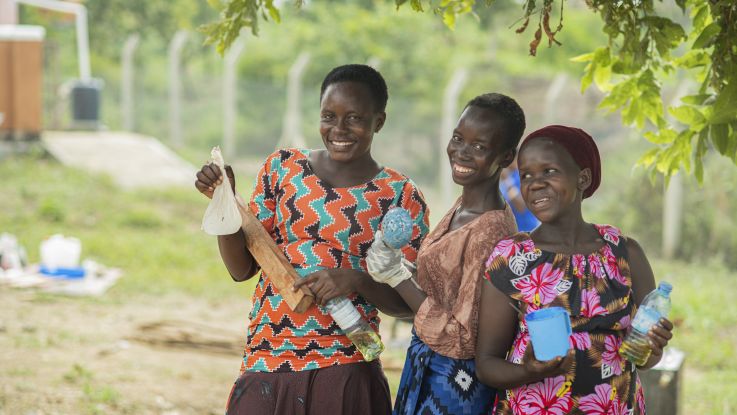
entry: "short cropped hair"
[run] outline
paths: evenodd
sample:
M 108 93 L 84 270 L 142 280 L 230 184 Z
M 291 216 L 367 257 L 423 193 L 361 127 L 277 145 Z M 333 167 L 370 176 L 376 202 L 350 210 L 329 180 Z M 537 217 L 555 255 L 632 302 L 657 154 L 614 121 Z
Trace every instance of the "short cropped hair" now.
M 388 99 L 388 89 L 385 80 L 379 72 L 370 66 L 361 64 L 350 64 L 339 66 L 331 70 L 323 80 L 320 92 L 320 99 L 321 101 L 326 90 L 330 85 L 341 82 L 355 82 L 360 83 L 368 87 L 372 96 L 374 107 L 377 112 L 384 112 Z
M 501 117 L 505 125 L 505 150 L 517 147 L 526 127 L 525 115 L 522 109 L 514 99 L 505 95 L 498 93 L 487 93 L 478 96 L 472 99 L 467 103 L 466 108 L 471 106 L 489 109 Z

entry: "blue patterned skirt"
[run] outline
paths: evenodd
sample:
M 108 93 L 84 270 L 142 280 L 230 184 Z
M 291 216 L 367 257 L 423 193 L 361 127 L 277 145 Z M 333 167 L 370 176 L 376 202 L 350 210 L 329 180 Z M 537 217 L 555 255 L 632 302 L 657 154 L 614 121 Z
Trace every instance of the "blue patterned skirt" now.
M 497 391 L 479 382 L 475 373 L 475 363 L 473 359 L 462 360 L 446 357 L 432 351 L 429 346 L 419 339 L 413 328 L 411 344 L 408 349 L 393 413 L 395 415 L 449 415 L 462 414 L 466 415 L 489 414 L 493 406 Z

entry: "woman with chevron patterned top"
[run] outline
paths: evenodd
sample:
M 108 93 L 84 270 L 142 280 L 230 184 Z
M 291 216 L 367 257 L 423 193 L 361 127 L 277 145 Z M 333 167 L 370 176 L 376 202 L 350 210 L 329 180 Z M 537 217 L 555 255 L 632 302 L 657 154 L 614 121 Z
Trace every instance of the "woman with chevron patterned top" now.
M 418 256 L 416 275 L 400 260 L 404 253 L 390 248 L 384 243 L 380 232 L 370 250 L 367 260 L 369 272 L 375 280 L 393 286 L 415 313 L 413 335 L 406 359 L 394 408 L 394 414 L 488 414 L 493 404 L 496 391 L 476 379 L 474 359 L 481 278 L 488 253 L 499 240 L 515 232 L 516 226 L 511 208 L 506 203 L 499 189 L 500 173 L 514 159 L 517 145 L 525 128 L 524 112 L 513 99 L 501 94 L 491 93 L 478 96 L 467 104 L 451 136 L 447 149 L 454 182 L 463 187 L 461 196 L 422 243 Z
M 388 414 L 392 410 L 389 387 L 378 360 L 367 363 L 323 306 L 331 298 L 347 296 L 378 334 L 378 308 L 390 315 L 407 316 L 410 311 L 391 287 L 373 281 L 366 271 L 365 257 L 381 219 L 391 207 L 400 206 L 408 210 L 414 220 L 412 240 L 403 252 L 413 261 L 428 229 L 428 213 L 424 197 L 413 182 L 397 171 L 380 165 L 371 155 L 372 136 L 381 130 L 386 118 L 387 89 L 383 76 L 367 65 L 345 65 L 333 69 L 323 81 L 320 94 L 320 131 L 325 150 L 282 149 L 269 156 L 258 173 L 249 205 L 302 278 L 295 286 L 306 285 L 314 293 L 316 302 L 303 314 L 293 312 L 272 285 L 268 275 L 259 272 L 259 266 L 247 250 L 243 232 L 217 238 L 221 256 L 233 280 L 242 282 L 258 274 L 240 377 L 232 388 L 227 414 L 367 414 Z M 197 174 L 196 189 L 209 197 L 222 179 L 222 172 L 213 164 L 204 166 Z M 234 184 L 233 170 L 226 166 L 226 173 Z
M 518 159 L 522 198 L 541 223 L 532 233 L 520 232 L 499 242 L 490 254 L 482 287 L 476 360 L 479 377 L 482 381 L 500 389 L 494 415 L 557 414 L 618 414 L 645 415 L 645 402 L 637 371 L 655 366 L 672 335 L 673 324 L 663 317 L 647 334 L 653 353 L 643 366 L 637 367 L 619 354 L 619 348 L 638 306 L 646 295 L 656 287 L 653 273 L 641 245 L 612 226 L 586 223 L 582 215 L 582 201 L 592 195 L 600 185 L 601 165 L 598 150 L 594 139 L 581 129 L 558 125 L 552 125 L 530 133 L 520 147 Z M 572 331 L 567 355 L 544 361 L 535 359 L 525 314 L 550 307 L 564 307 L 570 315 Z M 509 304 L 514 304 L 521 312 L 515 311 Z

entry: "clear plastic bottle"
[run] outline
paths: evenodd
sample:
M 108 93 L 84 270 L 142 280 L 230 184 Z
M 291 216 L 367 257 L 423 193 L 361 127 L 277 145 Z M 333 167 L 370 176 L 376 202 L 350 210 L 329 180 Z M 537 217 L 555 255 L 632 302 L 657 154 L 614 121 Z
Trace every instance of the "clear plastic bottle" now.
M 365 361 L 372 361 L 376 359 L 385 348 L 379 336 L 362 317 L 350 300 L 344 297 L 336 297 L 327 302 L 326 308 L 338 325 L 357 348 L 363 356 Z
M 631 331 L 626 336 L 619 350 L 619 354 L 638 366 L 644 365 L 650 356 L 651 350 L 647 335 L 648 331 L 658 322 L 661 317 L 667 317 L 671 307 L 670 293 L 672 289 L 672 285 L 666 282 L 661 282 L 656 289 L 647 295 L 641 304 L 632 323 Z

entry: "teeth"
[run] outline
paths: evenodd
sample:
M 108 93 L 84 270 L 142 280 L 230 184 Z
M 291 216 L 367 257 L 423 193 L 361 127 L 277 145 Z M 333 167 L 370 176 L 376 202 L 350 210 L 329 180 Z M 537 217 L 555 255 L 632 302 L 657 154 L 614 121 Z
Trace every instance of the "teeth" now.
M 549 198 L 541 198 L 543 199 L 538 199 L 534 201 L 534 204 L 540 204 L 549 200 Z
M 457 165 L 454 165 L 453 167 L 454 171 L 458 172 L 459 173 L 468 173 L 473 171 L 473 169 L 468 168 Z
M 333 141 L 332 144 L 336 146 L 345 147 L 349 146 L 353 144 L 353 142 L 343 142 Z

